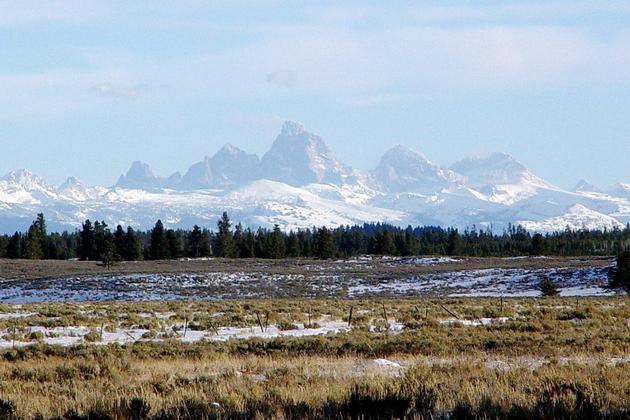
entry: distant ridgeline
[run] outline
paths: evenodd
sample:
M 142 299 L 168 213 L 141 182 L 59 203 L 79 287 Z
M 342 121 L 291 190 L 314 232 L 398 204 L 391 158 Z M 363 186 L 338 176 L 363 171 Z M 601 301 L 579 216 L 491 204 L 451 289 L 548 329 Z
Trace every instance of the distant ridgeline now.
M 324 227 L 284 232 L 280 228 L 251 230 L 238 224 L 234 228 L 226 212 L 218 222 L 216 230 L 212 231 L 195 226 L 190 230 L 166 229 L 160 219 L 150 231 L 137 231 L 130 227 L 124 229 L 119 225 L 112 231 L 106 223 L 86 220 L 79 231 L 48 234 L 44 215 L 40 213 L 26 232 L 0 236 L 0 258 L 100 260 L 109 263 L 118 261 L 175 259 L 185 257 L 270 258 L 303 257 L 330 258 L 355 256 L 364 254 L 402 256 L 418 255 L 499 256 L 540 255 L 569 256 L 586 256 L 615 255 L 630 248 L 630 225 L 624 229 L 564 231 L 544 235 L 532 234 L 520 226 L 511 226 L 500 234 L 472 229 L 463 231 L 430 226 L 401 228 L 381 223 L 339 227 L 332 229 Z

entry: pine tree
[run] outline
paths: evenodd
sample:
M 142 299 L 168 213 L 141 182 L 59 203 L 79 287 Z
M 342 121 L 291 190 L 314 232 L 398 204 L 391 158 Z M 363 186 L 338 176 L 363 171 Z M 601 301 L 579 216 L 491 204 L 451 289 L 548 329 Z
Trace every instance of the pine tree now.
M 224 212 L 221 218 L 217 223 L 218 231 L 215 240 L 214 255 L 218 257 L 233 258 L 236 256 L 236 251 L 231 230 L 231 222 L 226 212 Z
M 39 220 L 35 220 L 31 225 L 27 233 L 24 248 L 24 256 L 28 259 L 42 259 L 44 256 L 44 251 L 42 248 L 42 244 L 45 240 L 45 237 L 42 239 L 41 228 L 39 224 Z
M 610 270 L 609 278 L 609 282 L 608 286 L 611 288 L 620 289 L 624 290 L 626 293 L 630 294 L 630 251 L 623 251 L 618 255 L 616 267 Z
M 390 232 L 386 230 L 382 232 L 378 231 L 375 237 L 375 253 L 379 255 L 394 255 L 396 252 L 396 248 Z
M 449 233 L 447 246 L 446 249 L 446 255 L 452 256 L 461 255 L 463 247 L 463 242 L 460 234 L 457 229 L 451 229 Z
M 186 253 L 188 257 L 193 258 L 200 258 L 201 254 L 202 231 L 198 225 L 194 225 L 193 230 L 188 234 L 187 241 L 187 249 Z
M 207 229 L 203 229 L 200 243 L 199 248 L 199 257 L 203 258 L 212 256 L 211 239 L 211 233 Z
M 538 256 L 543 255 L 546 251 L 546 243 L 545 239 L 542 234 L 538 233 L 533 236 L 532 241 L 531 251 L 531 255 Z
M 285 257 L 286 248 L 285 243 L 282 232 L 276 223 L 273 230 L 269 236 L 268 245 L 268 251 L 267 251 L 269 258 L 276 259 L 280 259 Z
M 149 258 L 153 260 L 162 260 L 167 258 L 168 252 L 168 248 L 166 238 L 165 230 L 162 221 L 158 220 L 155 225 L 151 232 L 150 239 L 149 254 Z
M 171 259 L 176 259 L 180 257 L 181 251 L 180 252 L 181 246 L 181 242 L 178 234 L 174 230 L 170 229 L 166 233 L 166 239 L 168 251 L 168 257 Z
M 286 240 L 286 255 L 289 257 L 298 257 L 300 254 L 300 243 L 297 235 L 292 231 L 290 231 L 288 236 Z
M 103 221 L 99 223 L 98 221 L 94 223 L 94 241 L 96 250 L 94 255 L 91 257 L 94 259 L 103 260 L 104 256 L 107 256 L 113 258 L 115 248 L 113 240 L 113 236 L 107 224 Z
M 113 238 L 114 248 L 114 252 L 116 256 L 122 259 L 126 259 L 126 250 L 127 246 L 126 241 L 126 234 L 121 225 L 118 225 L 114 233 Z
M 318 228 L 315 243 L 315 256 L 320 259 L 332 259 L 335 255 L 335 246 L 332 234 L 330 232 L 326 227 Z
M 14 259 L 22 258 L 23 254 L 22 253 L 22 235 L 16 231 L 7 244 L 7 248 L 6 252 L 7 258 Z
M 82 260 L 91 260 L 95 253 L 94 230 L 91 221 L 88 219 L 83 223 L 80 238 L 79 258 Z
M 140 241 L 134 230 L 129 226 L 126 233 L 125 240 L 124 259 L 128 261 L 133 261 L 140 260 L 142 256 L 142 249 Z

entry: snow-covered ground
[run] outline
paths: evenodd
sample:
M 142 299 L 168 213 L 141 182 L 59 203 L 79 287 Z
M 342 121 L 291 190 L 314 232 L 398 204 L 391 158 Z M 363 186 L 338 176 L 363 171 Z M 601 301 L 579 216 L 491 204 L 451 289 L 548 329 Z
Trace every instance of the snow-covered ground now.
M 315 264 L 304 267 L 303 273 L 275 274 L 260 272 L 224 272 L 152 274 L 98 275 L 53 279 L 5 280 L 0 282 L 0 303 L 11 303 L 103 301 L 188 300 L 209 300 L 263 298 L 329 298 L 390 296 L 540 296 L 537 286 L 542 279 L 549 278 L 558 286 L 561 296 L 601 296 L 615 293 L 601 287 L 606 283 L 609 267 L 587 267 L 534 269 L 498 268 L 475 270 L 457 270 L 461 263 L 443 258 L 399 258 L 386 261 L 386 265 L 395 265 L 391 271 L 351 271 L 354 265 L 350 262 L 335 264 L 340 270 L 326 270 Z M 457 267 L 450 271 L 437 271 L 424 274 L 410 275 L 404 270 L 397 271 L 396 265 L 408 269 L 409 265 L 431 266 L 439 264 L 447 264 Z M 356 260 L 362 268 L 369 268 L 370 260 Z

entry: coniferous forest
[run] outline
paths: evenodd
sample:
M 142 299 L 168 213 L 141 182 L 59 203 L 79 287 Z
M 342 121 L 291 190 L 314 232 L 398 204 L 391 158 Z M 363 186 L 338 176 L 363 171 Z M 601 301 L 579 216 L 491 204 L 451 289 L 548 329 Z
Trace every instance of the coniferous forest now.
M 73 232 L 47 233 L 45 217 L 40 212 L 26 232 L 16 232 L 12 235 L 0 235 L 0 258 L 23 259 L 64 259 L 97 260 L 105 262 L 213 257 L 240 258 L 280 258 L 313 257 L 323 259 L 348 257 L 366 254 L 399 256 L 430 255 L 497 257 L 532 255 L 571 256 L 601 256 L 616 255 L 630 248 L 630 228 L 609 230 L 568 230 L 548 234 L 532 233 L 519 226 L 510 226 L 501 233 L 473 228 L 462 230 L 429 226 L 400 228 L 392 225 L 377 223 L 331 228 L 321 227 L 285 232 L 276 226 L 272 229 L 259 228 L 254 230 L 232 222 L 226 212 L 219 220 L 214 231 L 194 225 L 190 230 L 166 228 L 159 219 L 149 231 L 135 230 L 131 227 L 110 227 L 104 222 L 86 220 L 80 229 Z

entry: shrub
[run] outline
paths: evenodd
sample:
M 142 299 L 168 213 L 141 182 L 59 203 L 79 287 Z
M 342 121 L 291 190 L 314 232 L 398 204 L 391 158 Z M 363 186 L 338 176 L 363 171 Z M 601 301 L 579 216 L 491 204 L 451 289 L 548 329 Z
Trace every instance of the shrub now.
M 542 280 L 539 282 L 538 287 L 541 292 L 543 296 L 551 297 L 556 296 L 560 293 L 559 292 L 554 282 L 550 279 L 546 278 Z

